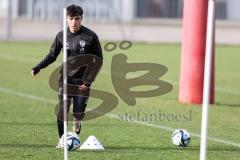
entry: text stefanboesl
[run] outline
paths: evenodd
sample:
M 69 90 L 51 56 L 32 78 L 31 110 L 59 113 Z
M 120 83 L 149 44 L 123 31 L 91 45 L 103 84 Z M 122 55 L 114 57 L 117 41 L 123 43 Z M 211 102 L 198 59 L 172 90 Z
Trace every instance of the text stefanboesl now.
M 119 118 L 125 121 L 159 121 L 177 121 L 181 122 L 188 121 L 192 121 L 192 115 L 191 108 L 188 112 L 184 113 L 165 113 L 160 110 L 154 113 L 145 113 L 140 110 L 139 111 L 135 113 L 131 112 L 126 112 L 119 114 Z

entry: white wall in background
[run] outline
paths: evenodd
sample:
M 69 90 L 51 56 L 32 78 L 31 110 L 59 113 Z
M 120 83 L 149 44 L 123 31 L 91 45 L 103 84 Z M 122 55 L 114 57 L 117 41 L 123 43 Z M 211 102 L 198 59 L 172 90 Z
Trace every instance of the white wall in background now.
M 227 0 L 227 18 L 233 20 L 240 20 L 240 10 L 239 12 L 240 8 L 240 0 Z
M 0 0 L 0 17 L 5 17 L 7 12 L 7 8 L 8 0 Z

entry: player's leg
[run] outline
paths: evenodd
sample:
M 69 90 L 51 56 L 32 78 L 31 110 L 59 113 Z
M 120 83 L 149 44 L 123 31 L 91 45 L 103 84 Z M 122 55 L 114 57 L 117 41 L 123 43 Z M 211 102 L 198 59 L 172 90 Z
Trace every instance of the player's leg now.
M 57 114 L 57 124 L 59 137 L 61 138 L 62 134 L 63 136 L 64 130 L 64 125 L 63 121 L 64 122 L 63 107 L 64 107 L 63 102 L 63 95 L 61 94 L 58 95 L 59 100 L 59 104 Z M 68 113 L 70 108 L 71 102 L 71 98 L 69 95 L 67 98 L 67 113 Z
M 83 96 L 74 96 L 73 99 L 73 132 L 78 133 L 76 134 L 80 134 L 81 130 L 81 120 L 83 120 L 85 116 L 85 110 L 87 106 L 88 98 L 89 97 Z
M 59 149 L 63 148 L 63 144 L 62 144 L 60 139 L 64 133 L 64 122 L 63 107 L 64 107 L 63 102 L 63 96 L 64 95 L 60 94 L 58 96 L 59 101 L 57 115 L 57 124 L 59 137 L 59 141 L 56 147 L 57 148 L 61 148 Z M 67 111 L 69 112 L 70 107 L 71 103 L 71 97 L 68 96 L 67 99 Z

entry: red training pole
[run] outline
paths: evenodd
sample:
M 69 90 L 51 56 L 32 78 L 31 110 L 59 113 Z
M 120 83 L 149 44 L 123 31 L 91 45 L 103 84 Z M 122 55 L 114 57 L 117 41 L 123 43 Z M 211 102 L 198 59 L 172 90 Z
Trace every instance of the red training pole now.
M 204 71 L 205 52 L 206 38 L 207 25 L 208 5 L 208 0 L 184 0 L 183 27 L 183 34 L 181 56 L 181 62 L 180 81 L 179 96 L 179 100 L 181 103 L 196 104 L 200 104 L 202 103 Z M 213 67 L 212 74 L 211 78 L 210 103 L 214 103 L 214 63 L 212 63 Z M 214 48 L 213 51 L 214 53 Z

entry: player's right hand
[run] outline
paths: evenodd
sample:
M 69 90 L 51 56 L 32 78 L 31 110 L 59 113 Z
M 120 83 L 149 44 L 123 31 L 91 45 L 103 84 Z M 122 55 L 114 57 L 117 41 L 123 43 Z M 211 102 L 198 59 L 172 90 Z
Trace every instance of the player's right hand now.
M 35 67 L 36 68 L 32 68 L 31 74 L 32 76 L 36 76 L 40 71 L 39 69 Z

